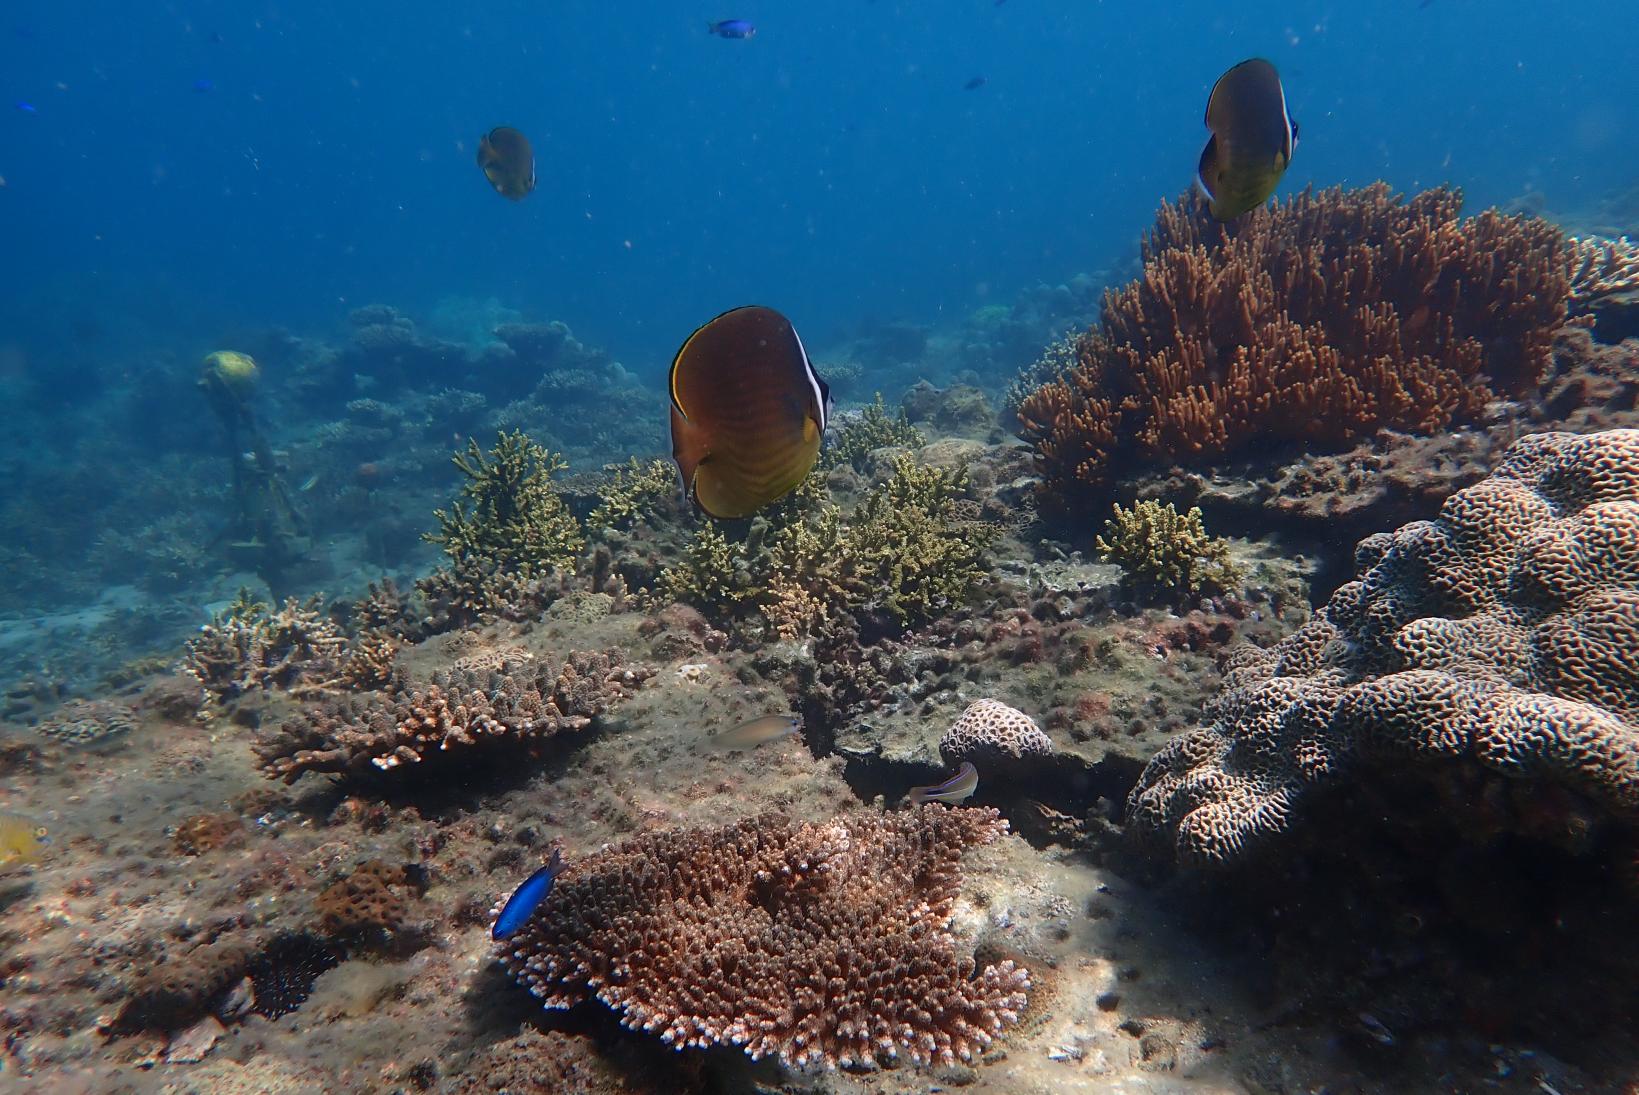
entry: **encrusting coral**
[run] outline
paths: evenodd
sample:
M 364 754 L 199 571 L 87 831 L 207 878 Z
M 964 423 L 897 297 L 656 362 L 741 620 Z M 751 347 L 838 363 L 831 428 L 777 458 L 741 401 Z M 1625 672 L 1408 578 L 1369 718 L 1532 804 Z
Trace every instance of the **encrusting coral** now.
M 555 669 L 533 662 L 505 660 L 496 668 L 457 668 L 437 674 L 425 688 L 401 678 L 389 694 L 340 700 L 287 721 L 257 747 L 263 769 L 269 777 L 293 783 L 305 772 L 364 775 L 417 770 L 426 762 L 455 763 L 506 750 L 531 749 L 560 734 L 582 730 L 654 673 L 649 667 L 626 664 L 617 650 L 601 653 L 573 652 Z
M 37 726 L 37 732 L 71 746 L 92 746 L 101 745 L 134 729 L 137 725 L 135 715 L 131 707 L 118 701 L 70 699 Z
M 1146 596 L 1177 597 L 1199 594 L 1208 586 L 1227 592 L 1236 588 L 1243 577 L 1229 557 L 1229 541 L 1206 534 L 1199 507 L 1180 515 L 1173 505 L 1143 499 L 1128 511 L 1117 504 L 1103 534 L 1095 537 L 1094 548 L 1105 561 L 1121 566 L 1129 589 Z
M 1207 711 L 1214 722 L 1176 737 L 1151 760 L 1127 802 L 1132 830 L 1194 866 L 1234 864 L 1294 826 L 1306 801 L 1341 784 L 1449 785 L 1466 772 L 1531 788 L 1539 799 L 1552 787 L 1580 802 L 1591 823 L 1639 824 L 1639 429 L 1585 435 L 1546 433 L 1520 439 L 1489 478 L 1449 496 L 1437 518 L 1369 537 L 1357 547 L 1358 578 L 1342 586 L 1308 624 L 1268 650 L 1244 648 L 1232 656 L 1223 690 Z M 1450 794 L 1454 808 L 1478 812 L 1482 795 L 1469 791 Z M 1530 811 L 1509 823 L 1530 834 Z
M 920 1064 L 974 1060 L 1023 1011 L 1030 977 L 1008 960 L 979 969 L 950 932 L 964 850 L 996 840 L 1008 826 L 993 809 L 950 809 L 936 804 L 901 813 L 845 817 L 820 825 L 767 815 L 717 829 L 683 829 L 647 833 L 568 864 L 539 910 L 499 948 L 503 966 L 549 1007 L 564 1008 L 595 997 L 622 1013 L 623 1025 L 656 1033 L 674 1047 L 737 1044 L 755 1059 L 774 1055 L 799 1068 L 859 1064 L 905 1055 Z
M 1018 410 L 1023 434 L 1035 446 L 1046 492 L 1063 508 L 1103 488 L 1121 458 L 1156 463 L 1198 463 L 1261 445 L 1343 448 L 1385 427 L 1427 433 L 1476 416 L 1495 398 L 1520 396 L 1532 388 L 1549 362 L 1553 333 L 1565 319 L 1568 282 L 1566 237 L 1546 221 L 1489 211 L 1461 220 L 1461 192 L 1441 187 L 1404 200 L 1379 184 L 1359 190 L 1308 191 L 1224 225 L 1211 220 L 1197 196 L 1164 206 L 1143 247 L 1144 272 L 1137 281 L 1106 294 L 1100 324 L 1075 340 L 1076 364 L 1023 400 Z

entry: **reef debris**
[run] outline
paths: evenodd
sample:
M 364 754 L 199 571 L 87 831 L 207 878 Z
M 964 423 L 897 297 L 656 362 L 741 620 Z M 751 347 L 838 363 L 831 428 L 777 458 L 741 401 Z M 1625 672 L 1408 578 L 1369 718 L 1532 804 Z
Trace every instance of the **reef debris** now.
M 913 812 L 843 817 L 821 825 L 766 815 L 723 827 L 650 832 L 572 862 L 533 917 L 499 947 L 502 965 L 549 1008 L 564 1008 L 595 997 L 621 1013 L 624 1026 L 654 1032 L 675 1048 L 736 1044 L 754 1059 L 773 1055 L 798 1068 L 858 1065 L 905 1055 L 919 1064 L 972 1061 L 1020 1016 L 1031 980 L 1009 960 L 981 968 L 960 950 L 950 928 L 965 848 L 994 842 L 1008 827 L 994 810 L 929 805 Z
M 1231 654 L 1223 690 L 1207 709 L 1212 724 L 1179 734 L 1150 761 L 1127 803 L 1132 832 L 1192 867 L 1237 865 L 1293 828 L 1310 800 L 1344 783 L 1450 783 L 1464 772 L 1503 778 L 1517 786 L 1568 792 L 1587 821 L 1575 829 L 1639 823 L 1639 472 L 1639 429 L 1585 435 L 1545 433 L 1519 439 L 1490 477 L 1449 497 L 1437 518 L 1368 537 L 1357 546 L 1357 574 L 1300 630 L 1269 649 L 1242 648 Z M 1449 808 L 1480 813 L 1487 798 L 1469 789 L 1449 795 Z M 1534 811 L 1490 822 L 1530 831 Z M 1564 840 L 1563 832 L 1531 835 Z

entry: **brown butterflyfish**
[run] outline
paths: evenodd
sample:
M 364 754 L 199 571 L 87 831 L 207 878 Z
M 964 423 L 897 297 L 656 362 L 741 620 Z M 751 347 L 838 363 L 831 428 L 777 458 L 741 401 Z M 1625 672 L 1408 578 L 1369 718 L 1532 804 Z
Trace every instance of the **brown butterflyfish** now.
M 784 316 L 770 308 L 749 305 L 726 312 L 697 329 L 678 350 L 669 374 L 673 452 L 685 488 L 704 512 L 718 518 L 746 517 L 790 492 L 810 473 L 816 461 L 830 412 L 829 388 L 815 371 L 794 328 Z
M 1273 193 L 1290 162 L 1297 141 L 1298 127 L 1288 114 L 1284 91 L 1274 64 L 1258 57 L 1239 63 L 1219 77 L 1210 94 L 1204 122 L 1212 133 L 1200 157 L 1197 181 L 1209 200 L 1212 216 L 1225 222 L 1263 204 Z
M 530 142 L 521 132 L 509 126 L 498 126 L 480 138 L 477 162 L 494 189 L 503 196 L 515 201 L 521 200 L 534 189 L 536 180 L 534 156 Z

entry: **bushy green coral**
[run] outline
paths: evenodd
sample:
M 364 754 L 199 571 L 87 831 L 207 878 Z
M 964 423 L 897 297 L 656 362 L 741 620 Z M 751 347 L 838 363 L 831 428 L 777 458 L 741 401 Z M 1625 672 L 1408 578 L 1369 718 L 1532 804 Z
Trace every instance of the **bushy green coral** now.
M 532 441 L 520 431 L 501 433 L 487 456 L 472 439 L 465 452 L 454 455 L 453 463 L 468 478 L 451 509 L 434 511 L 441 529 L 423 538 L 442 547 L 456 568 L 481 563 L 516 577 L 531 578 L 555 569 L 571 569 L 583 545 L 580 528 L 552 483 L 553 476 L 568 467 L 563 458 Z
M 1209 586 L 1225 591 L 1237 588 L 1243 576 L 1229 557 L 1229 541 L 1207 535 L 1198 506 L 1180 515 L 1172 504 L 1143 500 L 1127 511 L 1116 503 L 1113 518 L 1106 523 L 1104 534 L 1096 537 L 1093 546 L 1104 560 L 1121 566 L 1130 589 L 1144 596 L 1180 597 L 1197 595 Z
M 927 443 L 924 434 L 910 423 L 902 409 L 897 416 L 889 416 L 881 393 L 877 393 L 873 403 L 865 407 L 861 413 L 844 421 L 822 451 L 819 462 L 823 470 L 846 464 L 853 466 L 856 471 L 864 471 L 869 453 L 884 447 L 918 448 Z
M 628 529 L 641 521 L 651 519 L 666 508 L 678 494 L 678 478 L 675 466 L 666 460 L 653 460 L 645 463 L 634 457 L 627 464 L 616 468 L 610 483 L 601 494 L 599 504 L 587 515 L 586 523 L 589 530 Z
M 688 601 L 727 622 L 756 615 L 787 636 L 813 628 L 815 622 L 868 615 L 904 628 L 923 623 L 969 596 L 987 572 L 982 559 L 999 531 L 977 517 L 976 507 L 962 498 L 966 473 L 939 470 L 902 457 L 888 480 L 871 491 L 849 515 L 830 500 L 819 477 L 812 476 L 793 495 L 751 522 L 737 539 L 725 535 L 724 527 L 708 522 L 697 535 L 684 561 L 663 573 L 655 591 L 659 599 Z

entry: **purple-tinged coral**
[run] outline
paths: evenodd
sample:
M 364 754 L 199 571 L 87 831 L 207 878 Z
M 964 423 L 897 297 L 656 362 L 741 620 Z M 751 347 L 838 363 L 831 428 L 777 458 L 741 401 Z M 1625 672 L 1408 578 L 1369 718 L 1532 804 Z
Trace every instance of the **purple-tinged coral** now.
M 1020 1016 L 1030 983 L 1027 972 L 1007 960 L 979 970 L 950 932 L 964 849 L 994 842 L 1008 827 L 993 809 L 950 809 L 937 804 L 902 813 L 845 817 L 820 825 L 769 815 L 722 827 L 651 832 L 570 863 L 533 917 L 501 946 L 502 965 L 550 1008 L 570 1007 L 593 996 L 622 1013 L 625 1026 L 657 1033 L 673 1047 L 737 1044 L 755 1059 L 773 1055 L 796 1067 L 859 1064 L 903 1055 L 920 1064 L 973 1060 Z
M 1490 477 L 1449 497 L 1438 518 L 1367 538 L 1357 547 L 1358 580 L 1343 585 L 1307 625 L 1269 650 L 1242 650 L 1232 657 L 1224 689 L 1208 710 L 1215 721 L 1172 740 L 1149 764 L 1127 802 L 1133 831 L 1171 847 L 1186 865 L 1229 865 L 1294 826 L 1305 799 L 1344 782 L 1394 782 L 1461 769 L 1561 787 L 1586 802 L 1594 815 L 1630 824 L 1639 820 L 1639 429 L 1585 435 L 1544 433 L 1520 439 Z
M 376 774 L 416 768 L 429 761 L 452 762 L 475 759 L 500 751 L 535 748 L 559 734 L 580 732 L 654 673 L 649 667 L 625 664 L 618 651 L 571 653 L 557 670 L 533 663 L 506 661 L 493 670 L 459 669 L 436 674 L 433 683 L 424 687 L 401 679 L 388 695 L 341 700 L 289 721 L 259 747 L 262 769 L 270 776 L 292 784 L 305 772 L 340 774 Z

